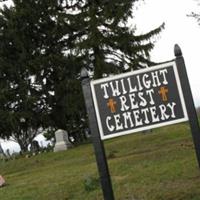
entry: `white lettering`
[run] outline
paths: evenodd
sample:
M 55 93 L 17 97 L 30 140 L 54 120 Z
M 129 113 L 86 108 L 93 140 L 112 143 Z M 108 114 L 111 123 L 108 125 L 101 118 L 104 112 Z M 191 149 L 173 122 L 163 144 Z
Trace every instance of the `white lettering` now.
M 159 106 L 161 114 L 161 118 L 162 120 L 169 119 L 169 115 L 166 114 L 166 106 L 162 104 Z
M 148 102 L 152 105 L 156 104 L 155 103 L 153 97 L 153 95 L 152 95 L 154 92 L 154 90 L 152 89 L 148 90 L 147 89 L 146 93 L 150 98 L 150 102 Z
M 109 83 L 103 83 L 105 84 L 101 84 L 101 89 L 103 89 L 104 93 L 104 98 L 107 99 L 109 98 L 107 90 L 108 84 Z
M 123 94 L 126 94 L 128 92 L 125 90 L 124 79 L 121 79 L 120 81 L 121 83 Z
M 129 121 L 131 129 L 134 125 L 131 117 L 131 112 L 125 112 L 124 114 L 123 112 L 124 122 L 124 127 L 127 128 L 128 128 L 128 121 Z
M 160 116 L 156 115 L 156 107 L 154 106 L 149 108 L 151 114 L 152 120 L 152 122 L 159 122 L 159 117 Z
M 116 131 L 124 129 L 123 128 L 123 126 L 121 122 L 120 121 L 120 114 L 116 114 L 118 115 L 114 115 L 115 123 L 116 127 Z
M 129 94 L 130 101 L 131 105 L 131 109 L 135 109 L 139 108 L 138 103 L 135 103 L 135 93 L 131 93 L 133 94 Z
M 107 127 L 110 132 L 114 131 L 114 126 L 109 124 L 109 121 L 112 119 L 110 118 L 112 117 L 108 116 L 107 115 L 106 122 Z
M 138 83 L 139 89 L 140 91 L 144 89 L 143 88 L 140 81 L 140 76 L 138 75 L 136 76 Z
M 172 106 L 169 102 L 167 105 L 171 110 L 171 117 L 173 118 L 177 117 L 175 116 L 175 112 L 174 108 L 176 104 L 175 102 L 172 102 Z
M 126 105 L 126 102 L 127 100 L 125 96 L 123 96 L 119 97 L 119 98 L 121 102 L 121 111 L 125 111 L 129 109 L 129 106 Z
M 139 104 L 141 105 L 139 106 L 145 107 L 147 105 L 147 101 L 146 100 L 143 96 L 143 92 L 138 92 L 138 96 L 140 99 L 141 100 Z
M 137 90 L 136 85 L 133 89 L 130 78 L 127 78 L 129 88 L 129 92 L 132 93 L 132 92 L 136 92 Z
M 145 88 L 149 89 L 151 85 L 151 81 L 149 80 L 147 81 L 146 79 L 150 76 L 148 74 L 144 74 L 142 79 L 143 83 L 143 84 L 145 87 Z
M 119 81 L 115 81 L 115 88 L 112 81 L 111 83 L 110 81 L 110 85 L 112 90 L 112 95 L 114 96 L 118 96 L 122 93 L 119 91 Z
M 160 74 L 164 75 L 163 76 L 163 82 L 161 82 L 165 85 L 169 84 L 168 83 L 166 76 L 167 72 L 168 73 L 167 69 L 162 69 L 164 70 L 160 70 Z
M 156 72 L 151 72 L 153 82 L 152 86 L 155 87 L 162 85 L 161 84 L 159 80 L 158 71 L 154 71 Z
M 144 122 L 145 124 L 149 124 L 150 122 L 148 118 L 147 112 L 149 112 L 149 109 L 147 108 L 144 109 L 143 110 L 142 108 L 141 113 L 143 113 L 145 118 Z
M 134 112 L 133 110 L 133 113 L 135 121 L 135 126 L 141 126 L 142 124 L 142 120 L 139 115 L 140 114 L 139 110 L 135 110 Z

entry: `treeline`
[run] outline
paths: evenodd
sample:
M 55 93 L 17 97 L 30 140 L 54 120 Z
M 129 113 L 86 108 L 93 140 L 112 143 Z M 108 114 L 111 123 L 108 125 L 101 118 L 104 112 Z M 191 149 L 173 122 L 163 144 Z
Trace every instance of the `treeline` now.
M 154 42 L 158 33 L 163 29 L 162 25 L 144 34 L 140 35 L 135 35 L 136 27 L 131 28 L 128 25 L 128 20 L 133 19 L 133 8 L 138 0 L 112 0 L 114 1 L 105 0 L 13 0 L 13 5 L 9 7 L 5 6 L 0 10 L 0 125 L 0 137 L 5 138 L 11 138 L 17 141 L 23 151 L 27 151 L 28 145 L 33 141 L 34 137 L 42 131 L 46 129 L 50 138 L 54 130 L 59 128 L 67 130 L 70 135 L 82 133 L 82 130 L 87 127 L 87 117 L 85 112 L 79 77 L 81 68 L 86 67 L 93 74 L 93 78 L 98 78 L 105 74 L 122 72 L 142 68 L 152 64 L 149 53 L 154 46 Z

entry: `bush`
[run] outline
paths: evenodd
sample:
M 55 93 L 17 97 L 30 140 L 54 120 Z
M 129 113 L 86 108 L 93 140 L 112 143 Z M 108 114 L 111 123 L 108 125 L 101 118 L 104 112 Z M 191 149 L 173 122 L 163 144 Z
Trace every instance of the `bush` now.
M 84 180 L 84 184 L 85 190 L 89 192 L 95 190 L 99 188 L 100 184 L 99 178 L 95 177 L 92 177 L 91 175 L 87 176 L 86 176 Z

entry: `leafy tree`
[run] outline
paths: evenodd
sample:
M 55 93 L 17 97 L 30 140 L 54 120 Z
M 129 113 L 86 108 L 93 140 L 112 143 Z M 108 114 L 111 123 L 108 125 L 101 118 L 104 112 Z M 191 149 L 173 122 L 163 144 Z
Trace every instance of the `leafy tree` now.
M 11 137 L 17 141 L 21 147 L 22 151 L 26 151 L 28 146 L 36 135 L 43 129 L 50 126 L 56 128 L 67 129 L 67 123 L 76 112 L 72 108 L 73 94 L 80 96 L 80 90 L 77 86 L 76 76 L 80 70 L 77 66 L 77 61 L 71 55 L 65 55 L 65 51 L 68 45 L 68 40 L 63 37 L 70 33 L 69 27 L 65 22 L 66 18 L 63 18 L 63 12 L 60 10 L 62 1 L 53 0 L 45 0 L 41 1 L 31 0 L 14 0 L 14 6 L 9 8 L 5 6 L 1 11 L 0 20 L 0 37 L 1 41 L 0 46 L 0 76 L 1 80 L 0 85 L 0 120 L 3 124 L 0 129 L 1 137 Z M 77 111 L 81 112 L 82 108 Z
M 152 64 L 149 58 L 149 53 L 155 45 L 152 40 L 162 29 L 165 25 L 162 25 L 155 29 L 143 35 L 135 35 L 136 27 L 131 29 L 128 25 L 128 20 L 133 19 L 133 7 L 138 0 L 115 0 L 111 1 L 107 0 L 68 0 L 65 7 L 68 19 L 70 19 L 70 22 L 74 29 L 74 33 L 71 39 L 71 48 L 74 55 L 79 57 L 84 61 L 85 65 L 94 71 L 94 78 L 102 77 L 103 74 L 113 73 L 117 73 L 133 69 L 133 70 L 144 67 Z
M 199 26 L 200 24 L 200 13 L 199 12 L 197 13 L 198 12 L 193 12 L 187 16 L 192 17 L 195 19 L 196 19 L 196 20 Z M 195 0 L 197 1 L 197 5 L 200 6 L 200 1 L 199 0 Z
M 33 138 L 37 135 L 39 130 L 42 125 L 42 120 L 45 109 L 41 109 L 44 105 L 42 100 L 43 98 L 40 87 L 35 80 L 35 76 L 31 71 L 31 56 L 34 55 L 34 41 L 28 35 L 32 30 L 28 30 L 28 26 L 32 28 L 26 15 L 28 12 L 25 7 L 21 7 L 23 3 L 19 1 L 15 1 L 15 7 L 10 7 L 12 8 L 5 7 L 1 10 L 0 23 L 1 31 L 0 35 L 1 39 L 0 50 L 0 58 L 1 62 L 0 67 L 1 86 L 0 97 L 1 107 L 0 111 L 1 119 L 1 136 L 9 138 L 10 137 L 18 142 L 22 151 L 26 151 Z
M 2 125 L 0 128 L 0 133 L 2 137 L 12 137 L 17 140 L 23 151 L 27 151 L 27 147 L 42 128 L 60 128 L 68 130 L 72 134 L 78 132 L 86 126 L 86 118 L 79 80 L 77 80 L 81 67 L 85 66 L 94 73 L 94 78 L 100 77 L 104 74 L 117 73 L 133 69 L 137 69 L 152 64 L 149 58 L 149 52 L 153 48 L 154 44 L 151 39 L 162 31 L 163 25 L 143 35 L 135 35 L 136 28 L 132 29 L 127 25 L 128 20 L 133 17 L 133 12 L 132 8 L 138 0 L 112 0 L 114 1 L 105 0 L 13 0 L 13 6 L 9 8 L 5 6 L 0 12 L 0 95 L 0 121 Z

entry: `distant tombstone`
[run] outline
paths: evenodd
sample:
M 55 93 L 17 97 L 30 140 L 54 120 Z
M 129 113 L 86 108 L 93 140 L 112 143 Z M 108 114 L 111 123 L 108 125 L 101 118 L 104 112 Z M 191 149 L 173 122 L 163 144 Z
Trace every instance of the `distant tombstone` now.
M 1 143 L 0 145 L 0 160 L 2 160 L 6 157 L 5 156 L 4 152 L 1 146 Z
M 86 128 L 85 130 L 85 134 L 86 138 L 91 138 L 91 133 L 89 128 Z
M 65 131 L 60 129 L 56 131 L 55 134 L 56 141 L 54 149 L 54 153 L 55 152 L 66 150 L 72 146 L 72 145 L 69 141 L 68 137 L 68 133 Z
M 6 153 L 7 158 L 10 158 L 11 156 L 9 148 L 8 150 L 7 148 Z
M 0 144 L 0 157 L 4 157 L 5 154 L 4 153 L 3 149 L 1 145 L 1 142 Z
M 40 147 L 38 141 L 34 140 L 35 141 L 32 141 L 31 147 L 31 151 L 34 153 L 38 153 L 40 149 Z
M 5 185 L 5 181 L 3 177 L 0 175 L 0 187 L 4 186 Z

